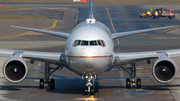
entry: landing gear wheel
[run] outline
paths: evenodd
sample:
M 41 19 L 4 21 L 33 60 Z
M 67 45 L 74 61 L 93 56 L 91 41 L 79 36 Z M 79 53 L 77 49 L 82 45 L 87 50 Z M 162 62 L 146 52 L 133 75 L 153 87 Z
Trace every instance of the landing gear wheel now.
M 126 80 L 126 88 L 129 89 L 130 89 L 130 79 L 128 77 Z
M 136 85 L 139 90 L 141 87 L 141 79 L 139 77 L 136 82 Z
M 90 87 L 91 91 L 91 95 L 94 95 L 94 87 Z
M 54 79 L 50 79 L 50 89 L 54 89 L 55 87 L 55 80 Z
M 88 87 L 86 86 L 84 91 L 84 95 L 87 95 L 88 93 Z
M 172 19 L 172 17 L 170 16 L 167 18 Z
M 40 79 L 39 86 L 40 89 L 44 89 L 44 79 Z
M 94 95 L 94 91 L 95 93 L 94 88 L 94 87 L 91 86 L 90 88 L 90 92 L 88 92 L 88 86 L 85 87 L 84 95 L 85 95 L 89 94 Z

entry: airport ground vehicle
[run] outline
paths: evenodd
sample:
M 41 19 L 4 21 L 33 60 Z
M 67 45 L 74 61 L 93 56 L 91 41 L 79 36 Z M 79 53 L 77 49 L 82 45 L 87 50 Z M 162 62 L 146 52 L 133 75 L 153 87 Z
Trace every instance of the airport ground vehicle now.
M 149 9 L 151 13 L 150 14 L 150 18 L 155 18 L 155 12 L 157 9 L 158 13 L 158 18 L 167 18 L 171 19 L 176 17 L 177 15 L 178 14 L 174 12 L 174 9 L 166 10 L 167 9 L 163 7 L 161 8 L 153 9 Z M 147 11 L 149 10 L 145 11 L 144 13 L 140 13 L 140 17 L 143 18 L 147 18 Z

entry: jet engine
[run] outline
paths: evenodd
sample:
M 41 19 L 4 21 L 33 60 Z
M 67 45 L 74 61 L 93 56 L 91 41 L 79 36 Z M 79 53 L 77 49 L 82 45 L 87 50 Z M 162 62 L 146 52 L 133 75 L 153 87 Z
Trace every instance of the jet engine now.
M 22 81 L 26 78 L 28 71 L 28 69 L 26 64 L 24 60 L 18 57 L 19 58 L 15 57 L 11 57 L 13 58 L 10 58 L 7 60 L 5 62 L 2 69 L 3 69 L 3 73 L 6 79 L 11 82 L 13 83 L 17 83 Z
M 172 59 L 167 57 L 162 57 L 164 58 L 158 58 L 160 59 L 156 60 L 152 68 L 152 73 L 154 77 L 158 82 L 163 83 L 167 83 L 173 80 L 176 76 L 178 70 L 176 69 L 178 69 L 176 64 L 175 63 Z

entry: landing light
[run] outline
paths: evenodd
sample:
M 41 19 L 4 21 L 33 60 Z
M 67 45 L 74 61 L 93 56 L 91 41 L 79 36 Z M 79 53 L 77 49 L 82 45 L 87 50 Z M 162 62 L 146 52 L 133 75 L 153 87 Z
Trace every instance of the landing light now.
M 86 22 L 89 24 L 93 24 L 97 21 L 94 19 L 88 19 L 90 18 L 86 19 Z

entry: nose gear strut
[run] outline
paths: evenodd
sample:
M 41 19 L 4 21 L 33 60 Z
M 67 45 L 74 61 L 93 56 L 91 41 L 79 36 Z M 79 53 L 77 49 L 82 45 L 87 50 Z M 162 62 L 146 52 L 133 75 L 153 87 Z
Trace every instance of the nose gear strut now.
M 88 75 L 90 74 L 86 75 L 85 77 L 87 81 L 87 82 L 85 86 L 85 94 L 86 96 L 89 92 L 91 95 L 94 95 L 95 91 L 95 83 L 96 75 Z M 85 76 L 82 76 L 82 80 L 84 77 Z

